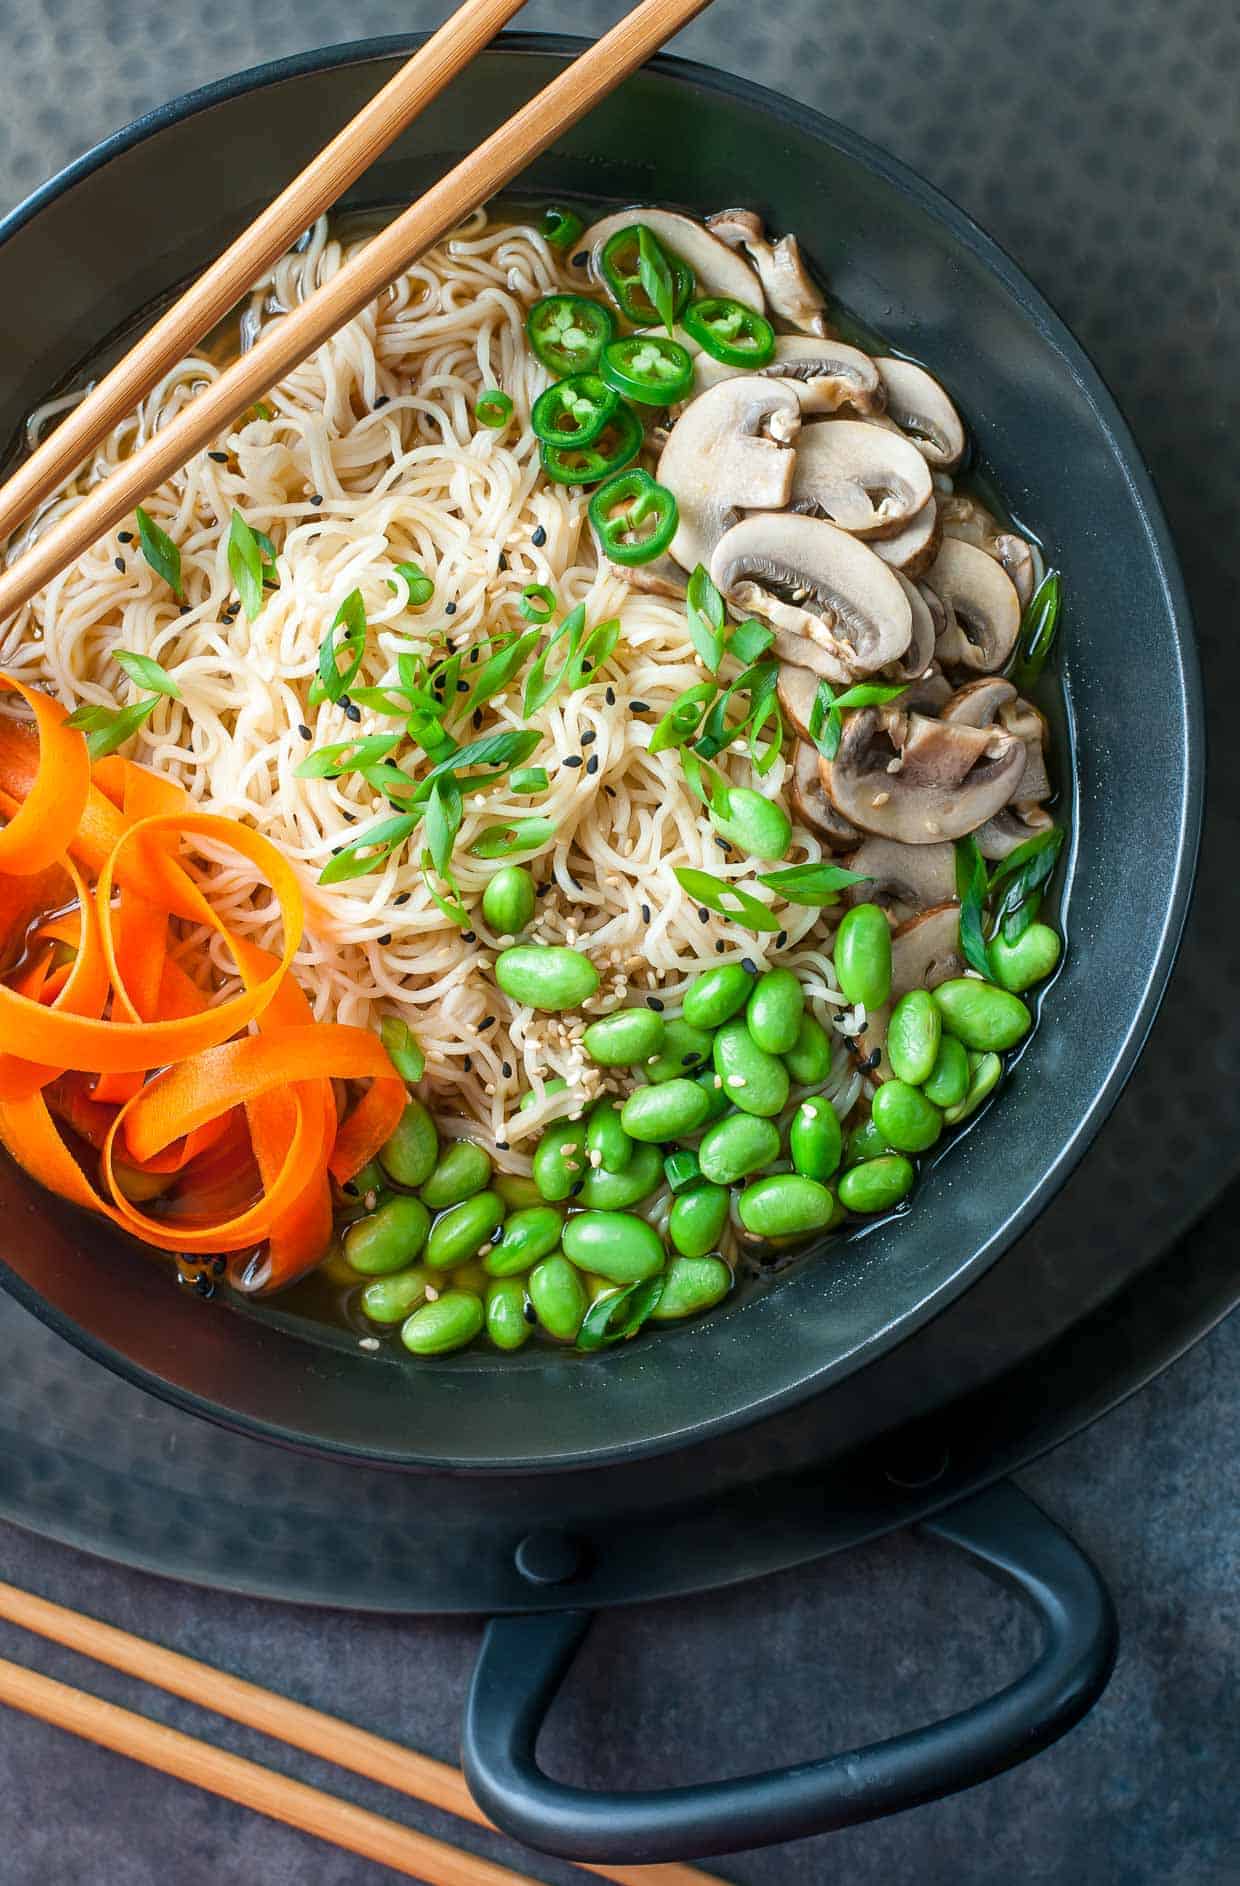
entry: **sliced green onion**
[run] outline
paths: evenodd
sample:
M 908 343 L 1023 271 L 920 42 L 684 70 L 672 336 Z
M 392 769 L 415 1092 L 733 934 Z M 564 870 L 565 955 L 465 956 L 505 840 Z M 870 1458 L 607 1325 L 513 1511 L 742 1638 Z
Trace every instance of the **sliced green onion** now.
M 989 889 L 991 897 L 1000 889 L 1004 892 L 993 916 L 993 931 L 1000 931 L 1006 943 L 1014 943 L 1020 939 L 1034 919 L 1040 902 L 1041 888 L 1053 872 L 1064 837 L 1063 828 L 1053 826 L 1019 845 L 1001 862 L 992 876 Z
M 441 891 L 433 880 L 433 862 L 429 850 L 423 850 L 420 859 L 420 870 L 428 892 L 439 910 L 461 929 L 468 929 L 470 925 L 469 913 L 460 900 L 459 890 L 450 873 L 440 873 L 440 881 L 447 886 L 447 891 Z
M 761 901 L 726 880 L 692 867 L 674 867 L 674 873 L 681 886 L 696 903 L 754 930 L 773 933 L 782 929 L 781 920 Z
M 546 767 L 530 767 L 515 769 L 508 780 L 508 790 L 515 795 L 541 793 L 549 788 L 549 777 Z
M 484 663 L 478 673 L 468 694 L 464 696 L 457 696 L 461 712 L 475 711 L 504 689 L 520 668 L 539 640 L 538 632 L 533 629 L 501 648 Z
M 131 680 L 137 684 L 152 689 L 157 693 L 176 699 L 181 698 L 178 684 L 162 665 L 149 656 L 125 650 L 114 650 L 113 658 Z
M 760 875 L 758 881 L 792 903 L 812 907 L 834 903 L 839 891 L 853 885 L 870 881 L 866 876 L 829 862 L 818 860 Z
M 436 780 L 426 803 L 424 818 L 424 839 L 436 871 L 445 879 L 449 873 L 453 846 L 463 818 L 462 793 L 452 775 L 444 775 Z
M 396 1072 L 406 1083 L 415 1084 L 421 1080 L 425 1071 L 425 1054 L 404 1021 L 397 1017 L 385 1016 L 380 1023 L 380 1038 Z
M 716 673 L 723 658 L 726 615 L 723 599 L 704 566 L 698 563 L 689 579 L 686 594 L 686 609 L 689 632 L 695 648 L 709 672 Z
M 648 749 L 651 754 L 684 746 L 697 732 L 704 714 L 717 693 L 716 685 L 712 682 L 705 682 L 686 689 L 656 725 L 652 733 Z
M 420 822 L 420 814 L 403 814 L 379 822 L 354 835 L 331 859 L 318 878 L 320 885 L 328 885 L 361 877 L 373 871 L 405 841 Z
M 126 742 L 148 719 L 158 703 L 157 695 L 130 703 L 119 710 L 99 705 L 84 705 L 69 716 L 65 724 L 84 732 L 91 759 L 98 762 Z
M 638 274 L 641 286 L 669 334 L 674 331 L 676 291 L 671 266 L 656 236 L 646 225 L 640 225 L 638 231 Z
M 577 1348 L 589 1354 L 634 1335 L 657 1306 L 664 1288 L 664 1277 L 660 1275 L 634 1283 L 615 1293 L 599 1297 L 586 1312 L 576 1338 Z
M 764 624 L 753 618 L 749 618 L 735 627 L 728 640 L 727 651 L 745 666 L 756 662 L 771 647 L 775 639 L 774 632 Z
M 570 693 L 583 686 L 588 678 L 584 665 L 589 660 L 594 668 L 601 666 L 610 656 L 619 640 L 620 626 L 618 619 L 610 619 L 586 633 L 584 604 L 579 604 L 557 628 L 531 667 L 527 677 L 523 701 L 523 714 L 527 719 L 547 704 L 563 683 Z M 561 641 L 566 641 L 567 649 L 559 669 L 553 675 L 547 672 L 549 656 Z
M 397 575 L 404 579 L 408 594 L 408 603 L 410 607 L 421 607 L 434 596 L 435 584 L 416 563 L 403 562 L 394 565 Z M 399 594 L 398 585 L 389 579 L 389 586 Z
M 311 704 L 327 700 L 338 703 L 359 672 L 365 651 L 367 624 L 364 602 L 360 590 L 354 589 L 343 600 L 320 647 L 318 674 L 309 691 Z M 338 656 L 345 655 L 347 664 L 342 671 L 338 665 Z M 344 633 L 339 644 L 336 640 L 336 629 L 343 629 Z
M 908 684 L 857 684 L 837 696 L 828 681 L 822 680 L 819 684 L 808 722 L 810 737 L 823 757 L 830 761 L 835 760 L 842 736 L 842 710 L 885 704 L 906 691 Z
M 142 507 L 137 507 L 136 516 L 141 553 L 151 569 L 168 583 L 178 601 L 184 601 L 180 550 L 167 534 L 154 522 Z
M 1021 692 L 1031 688 L 1041 675 L 1057 632 L 1062 602 L 1062 581 L 1058 571 L 1050 570 L 1045 575 L 1033 595 L 1024 613 L 1018 638 L 1016 660 L 1010 676 L 1014 684 Z
M 955 878 L 960 907 L 959 928 L 961 951 L 970 967 L 988 980 L 994 978 L 983 926 L 983 910 L 987 895 L 987 866 L 974 836 L 970 834 L 955 843 Z
M 269 537 L 253 529 L 239 510 L 234 508 L 231 518 L 227 547 L 228 566 L 247 618 L 253 622 L 263 606 L 265 584 L 275 585 L 278 581 L 274 548 Z
M 518 606 L 521 614 L 527 620 L 540 625 L 549 621 L 557 606 L 557 599 L 554 591 L 547 584 L 530 584 L 523 588 Z
M 480 394 L 475 406 L 475 418 L 479 424 L 490 429 L 501 430 L 507 425 L 513 410 L 513 403 L 510 397 L 500 389 L 490 388 Z
M 665 1156 L 663 1163 L 666 1182 L 673 1193 L 678 1194 L 695 1184 L 702 1176 L 697 1155 L 691 1148 L 679 1148 Z
M 471 855 L 484 859 L 492 859 L 535 850 L 546 844 L 554 837 L 557 828 L 554 820 L 541 816 L 530 816 L 487 827 L 467 847 Z
M 369 735 L 317 748 L 297 765 L 293 777 L 304 779 L 333 779 L 355 770 L 361 770 L 386 757 L 399 743 L 400 735 Z

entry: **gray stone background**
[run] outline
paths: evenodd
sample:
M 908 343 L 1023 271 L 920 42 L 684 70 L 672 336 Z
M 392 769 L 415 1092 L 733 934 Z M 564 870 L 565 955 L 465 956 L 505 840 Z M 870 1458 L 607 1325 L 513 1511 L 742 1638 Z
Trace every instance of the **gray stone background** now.
M 791 92 L 884 144 L 952 195 L 1017 256 L 1095 355 L 1137 428 L 1169 506 L 1200 611 L 1235 592 L 1223 569 L 1240 494 L 1235 241 L 1240 224 L 1240 139 L 1235 108 L 1240 26 L 1234 6 L 1127 0 L 1016 0 L 1002 8 L 928 0 L 914 9 L 891 0 L 789 0 L 776 10 L 724 0 L 676 48 Z M 1239 1879 L 1240 1619 L 1236 1431 L 1240 1405 L 1240 1320 L 1233 1319 L 1145 1393 L 1021 1478 L 1097 1558 L 1118 1600 L 1123 1636 L 1119 1670 L 1088 1722 L 1036 1762 L 973 1793 L 873 1827 L 719 1863 L 742 1886 L 807 1886 L 838 1877 L 859 1886 L 987 1886 L 1004 1879 L 1064 1886 L 1234 1886 Z M 912 1724 L 994 1687 L 1029 1649 L 1024 1620 L 988 1587 L 919 1543 L 900 1538 L 738 1592 L 602 1621 L 571 1679 L 548 1737 L 557 1768 L 584 1781 L 641 1784 L 796 1759 Z M 413 30 L 440 17 L 426 1 L 356 0 L 346 13 L 318 0 L 0 0 L 0 205 L 6 207 L 99 137 L 172 94 L 265 58 L 366 34 Z M 5 1886 L 364 1886 L 397 1877 L 19 1717 L 0 1714 L 0 1881 Z M 301 1612 L 162 1583 L 3 1528 L 6 1577 L 449 1758 L 477 1634 L 473 1625 Z M 271 1745 L 2 1628 L 0 1651 L 266 1761 Z M 522 25 L 594 32 L 617 16 L 614 5 L 532 3 Z M 390 1814 L 408 1805 L 279 1752 L 277 1765 Z M 470 1834 L 469 1843 L 553 1882 L 582 1876 Z M 461 1830 L 426 1813 L 419 1824 L 457 1839 Z

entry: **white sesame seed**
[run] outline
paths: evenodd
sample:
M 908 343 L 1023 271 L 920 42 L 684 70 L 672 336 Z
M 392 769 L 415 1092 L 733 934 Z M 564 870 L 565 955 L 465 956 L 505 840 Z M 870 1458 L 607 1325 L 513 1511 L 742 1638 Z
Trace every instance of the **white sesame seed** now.
M 380 1349 L 380 1343 L 378 1339 L 374 1337 L 369 1336 L 359 1339 L 358 1348 L 368 1351 L 374 1351 Z
M 746 1078 L 742 1075 L 736 1074 L 727 1077 L 727 1085 L 732 1088 L 740 1088 L 746 1086 Z

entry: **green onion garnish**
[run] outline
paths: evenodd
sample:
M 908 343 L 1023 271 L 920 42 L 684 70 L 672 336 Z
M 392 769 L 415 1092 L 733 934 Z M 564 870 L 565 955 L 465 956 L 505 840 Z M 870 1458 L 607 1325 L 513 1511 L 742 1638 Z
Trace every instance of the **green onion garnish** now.
M 670 708 L 653 729 L 648 749 L 652 755 L 667 750 L 683 747 L 697 732 L 707 709 L 717 693 L 716 685 L 712 682 L 705 682 L 691 687 L 678 696 Z
M 513 795 L 534 794 L 546 791 L 549 786 L 549 777 L 546 767 L 529 767 L 516 769 L 511 775 L 508 782 L 508 789 Z
M 631 1284 L 617 1292 L 599 1297 L 586 1312 L 576 1338 L 577 1349 L 589 1353 L 623 1340 L 635 1334 L 657 1306 L 664 1288 L 664 1277 L 658 1276 Z
M 65 724 L 85 733 L 88 750 L 93 761 L 98 761 L 125 743 L 150 716 L 159 701 L 157 695 L 127 704 L 121 709 L 85 704 L 69 716 Z
M 970 967 L 988 980 L 993 978 L 983 923 L 984 908 L 987 896 L 987 867 L 975 837 L 971 833 L 955 843 L 955 877 L 960 908 L 959 927 L 961 951 Z
M 822 680 L 819 684 L 808 722 L 809 735 L 823 757 L 830 761 L 835 760 L 842 736 L 842 710 L 884 704 L 896 698 L 906 690 L 908 684 L 858 684 L 836 696 L 829 682 Z
M 642 288 L 669 334 L 673 332 L 675 324 L 675 287 L 671 266 L 656 236 L 646 225 L 640 225 L 638 229 L 638 275 Z
M 989 894 L 992 898 L 1001 889 L 1003 894 L 994 913 L 992 934 L 997 930 L 1009 944 L 1017 942 L 1035 918 L 1040 901 L 1042 887 L 1052 874 L 1064 839 L 1062 827 L 1052 826 L 1019 845 L 998 865 L 990 880 Z
M 674 867 L 674 874 L 681 886 L 696 903 L 754 930 L 775 933 L 782 928 L 781 920 L 760 900 L 726 880 L 692 867 Z
M 490 388 L 480 394 L 475 406 L 475 418 L 479 424 L 490 429 L 501 430 L 506 426 L 513 410 L 513 403 L 510 397 L 500 389 Z
M 584 605 L 578 605 L 555 631 L 528 673 L 523 700 L 523 713 L 527 719 L 547 704 L 563 683 L 570 693 L 585 685 L 588 678 L 585 663 L 590 660 L 592 668 L 599 668 L 609 657 L 619 640 L 620 626 L 618 619 L 610 619 L 586 633 Z M 546 672 L 551 651 L 563 640 L 567 641 L 567 651 L 560 667 L 552 676 Z
M 423 850 L 420 859 L 420 868 L 427 890 L 440 911 L 461 929 L 469 929 L 470 921 L 469 912 L 460 901 L 460 892 L 454 880 L 448 872 L 439 873 L 440 881 L 447 888 L 441 891 L 433 880 L 433 861 L 429 850 Z
M 334 779 L 354 770 L 361 770 L 386 757 L 399 744 L 400 734 L 388 735 L 369 735 L 317 748 L 294 768 L 294 777 L 305 779 Z
M 443 879 L 448 876 L 453 848 L 463 817 L 462 795 L 459 787 L 451 774 L 444 774 L 435 780 L 426 803 L 424 818 L 424 839 L 436 871 Z
M 773 645 L 775 633 L 765 625 L 753 618 L 748 618 L 733 630 L 728 641 L 728 652 L 744 665 L 755 663 Z
M 774 891 L 789 902 L 811 907 L 817 907 L 834 903 L 839 891 L 852 885 L 870 881 L 867 877 L 830 862 L 819 860 L 759 875 L 758 882 Z
M 689 632 L 695 648 L 709 672 L 717 673 L 724 653 L 726 613 L 722 597 L 705 567 L 699 563 L 690 577 L 686 593 L 686 610 Z
M 1045 575 L 1033 595 L 1024 613 L 1018 638 L 1016 660 L 1010 676 L 1014 684 L 1021 692 L 1031 688 L 1041 675 L 1057 631 L 1062 601 L 1062 582 L 1058 571 L 1050 570 Z
M 556 832 L 555 822 L 547 817 L 531 816 L 516 819 L 486 828 L 468 846 L 471 855 L 484 859 L 492 859 L 536 850 L 551 840 Z
M 239 510 L 234 508 L 231 518 L 227 549 L 228 566 L 248 620 L 255 620 L 263 605 L 265 583 L 274 586 L 278 583 L 274 546 L 266 534 L 253 529 Z
M 364 602 L 360 590 L 354 589 L 343 600 L 320 647 L 317 675 L 311 685 L 308 698 L 313 705 L 325 700 L 337 702 L 345 695 L 360 670 L 365 651 L 367 624 Z M 345 655 L 347 665 L 343 670 L 337 665 L 340 654 Z M 338 642 L 335 635 L 338 629 L 345 631 Z
M 398 1075 L 411 1085 L 420 1081 L 425 1071 L 425 1055 L 405 1022 L 397 1017 L 387 1016 L 382 1019 L 380 1026 L 380 1038 Z
M 408 606 L 417 608 L 424 605 L 434 596 L 435 584 L 415 562 L 401 562 L 394 566 L 398 576 L 404 579 L 408 594 Z M 389 586 L 399 594 L 398 585 L 389 579 Z
M 117 664 L 133 682 L 170 698 L 180 699 L 179 685 L 161 664 L 149 656 L 126 650 L 115 650 L 112 655 Z
M 381 821 L 352 836 L 338 851 L 320 874 L 318 883 L 327 885 L 357 878 L 371 872 L 404 843 L 420 821 L 420 814 L 402 814 Z
M 557 599 L 553 590 L 547 584 L 531 584 L 523 588 L 518 605 L 521 614 L 527 620 L 540 625 L 549 621 L 557 606 Z
M 149 567 L 170 586 L 178 602 L 184 601 L 180 550 L 167 534 L 156 524 L 142 507 L 137 507 L 136 518 L 141 552 Z

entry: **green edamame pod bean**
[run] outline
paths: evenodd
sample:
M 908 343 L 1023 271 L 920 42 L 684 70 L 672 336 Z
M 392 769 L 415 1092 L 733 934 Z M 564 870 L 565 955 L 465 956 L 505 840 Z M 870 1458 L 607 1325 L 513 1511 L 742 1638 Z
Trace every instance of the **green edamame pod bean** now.
M 658 1145 L 638 1143 L 628 1165 L 619 1173 L 609 1173 L 603 1168 L 587 1168 L 578 1201 L 583 1208 L 605 1211 L 620 1211 L 647 1197 L 659 1187 L 663 1180 L 663 1162 Z
M 677 1139 L 693 1132 L 702 1125 L 709 1110 L 709 1102 L 703 1089 L 693 1080 L 679 1078 L 667 1081 L 657 1086 L 639 1088 L 627 1098 L 619 1117 L 625 1132 L 633 1139 L 649 1143 Z
M 425 1356 L 444 1354 L 464 1347 L 480 1333 L 484 1324 L 484 1310 L 481 1298 L 470 1292 L 449 1289 L 433 1302 L 425 1303 L 408 1317 L 401 1330 L 401 1340 L 412 1353 Z
M 511 999 L 540 1011 L 554 1013 L 577 1007 L 596 992 L 599 981 L 598 971 L 586 955 L 565 946 L 519 946 L 503 950 L 495 959 L 495 974 L 498 985 Z
M 959 1104 L 948 1109 L 945 1116 L 947 1123 L 954 1126 L 970 1116 L 996 1086 L 1002 1073 L 1002 1065 L 996 1053 L 969 1055 L 970 1077 L 966 1096 Z
M 732 1285 L 732 1275 L 726 1263 L 720 1257 L 701 1255 L 676 1257 L 670 1263 L 659 1300 L 651 1314 L 653 1321 L 670 1321 L 698 1314 L 714 1306 L 727 1295 Z
M 543 1200 L 543 1195 L 532 1177 L 515 1174 L 494 1174 L 491 1187 L 502 1199 L 509 1210 L 513 1211 L 539 1205 Z
M 771 1054 L 784 1055 L 795 1047 L 804 1011 L 804 994 L 796 974 L 785 968 L 776 968 L 761 976 L 753 988 L 746 1009 L 746 1022 L 751 1036 L 760 1048 Z
M 966 1048 L 979 1052 L 1001 1052 L 1016 1045 L 1029 1030 L 1032 1018 L 1027 1007 L 1016 995 L 980 979 L 962 977 L 943 982 L 933 992 L 933 999 L 940 1010 L 945 1028 L 963 1042 Z
M 874 1213 L 890 1209 L 906 1196 L 913 1184 L 915 1174 L 911 1162 L 900 1154 L 886 1153 L 851 1168 L 841 1176 L 837 1187 L 840 1203 L 855 1213 Z
M 428 1179 L 435 1166 L 439 1148 L 438 1134 L 433 1118 L 425 1106 L 416 1099 L 410 1099 L 393 1134 L 381 1149 L 378 1156 L 383 1169 L 396 1184 L 416 1190 Z
M 500 1277 L 492 1281 L 487 1290 L 485 1300 L 485 1323 L 487 1334 L 496 1347 L 505 1352 L 513 1352 L 520 1349 L 532 1334 L 532 1327 L 525 1314 L 527 1298 L 524 1281 L 516 1277 Z
M 842 1150 L 842 1135 L 838 1117 L 831 1103 L 821 1096 L 810 1096 L 798 1103 L 789 1130 L 789 1149 L 795 1170 L 803 1176 L 823 1182 L 830 1178 L 839 1166 Z
M 524 1272 L 558 1246 L 564 1221 L 562 1212 L 542 1203 L 514 1211 L 505 1221 L 499 1243 L 492 1246 L 482 1260 L 484 1269 L 490 1277 L 507 1277 Z
M 532 1157 L 533 1179 L 543 1200 L 558 1202 L 568 1198 L 577 1184 L 590 1169 L 584 1147 L 584 1128 L 581 1122 L 564 1118 L 548 1124 Z
M 384 1201 L 374 1213 L 351 1224 L 344 1234 L 343 1244 L 345 1257 L 352 1268 L 364 1275 L 382 1275 L 403 1269 L 417 1257 L 425 1245 L 430 1225 L 430 1215 L 423 1203 L 415 1197 L 395 1193 Z
M 996 981 L 1007 991 L 1019 993 L 1048 977 L 1057 966 L 1061 952 L 1061 942 L 1058 933 L 1048 925 L 1034 922 L 1015 943 L 1007 943 L 1000 935 L 995 937 L 989 948 L 990 960 Z
M 608 1096 L 594 1106 L 585 1122 L 585 1141 L 586 1151 L 592 1168 L 600 1165 L 609 1172 L 622 1172 L 628 1164 L 634 1151 L 634 1143 L 622 1124 L 620 1112 Z
M 575 1339 L 588 1304 L 586 1288 L 578 1271 L 563 1254 L 556 1253 L 543 1259 L 528 1278 L 528 1291 L 540 1323 L 551 1336 L 566 1342 Z
M 717 1247 L 728 1217 L 729 1194 L 725 1186 L 705 1182 L 677 1197 L 672 1206 L 668 1224 L 668 1236 L 676 1251 L 689 1258 L 703 1257 Z
M 791 821 L 781 806 L 752 788 L 733 787 L 728 790 L 726 815 L 711 808 L 709 816 L 719 834 L 739 850 L 764 861 L 777 862 L 784 858 L 791 842 L 792 832 Z
M 754 986 L 754 976 L 740 964 L 720 964 L 700 974 L 685 992 L 682 1005 L 683 1019 L 693 1027 L 710 1030 L 716 1029 L 744 1007 Z
M 715 1072 L 713 1065 L 697 1077 L 696 1083 L 703 1088 L 707 1095 L 710 1109 L 706 1116 L 705 1124 L 709 1125 L 727 1115 L 731 1110 L 731 1103 L 721 1079 Z
M 507 865 L 498 870 L 489 880 L 483 892 L 482 909 L 487 923 L 498 936 L 519 934 L 532 920 L 536 906 L 536 895 L 532 875 L 526 868 L 518 865 Z
M 367 1318 L 383 1326 L 401 1322 L 425 1300 L 427 1286 L 433 1282 L 431 1274 L 423 1267 L 418 1266 L 387 1276 L 378 1277 L 368 1284 L 361 1293 L 361 1307 Z
M 851 1166 L 884 1154 L 890 1150 L 872 1117 L 868 1117 L 851 1129 L 847 1137 L 845 1156 L 846 1165 Z
M 565 1078 L 556 1076 L 544 1081 L 542 1099 L 567 1091 L 568 1084 Z M 540 1096 L 531 1088 L 521 1098 L 518 1104 L 520 1110 L 525 1111 L 539 1102 Z
M 433 1211 L 439 1211 L 456 1204 L 479 1192 L 488 1184 L 492 1171 L 490 1158 L 482 1147 L 468 1140 L 458 1140 L 450 1143 L 444 1150 L 429 1177 L 421 1187 L 420 1195 L 424 1203 Z
M 800 1086 L 818 1086 L 827 1080 L 831 1070 L 833 1055 L 832 1043 L 825 1030 L 812 1015 L 803 1014 L 794 1045 L 784 1053 L 784 1061 L 793 1082 Z
M 881 1007 L 890 997 L 892 967 L 890 927 L 885 913 L 874 903 L 861 903 L 849 910 L 841 921 L 836 934 L 833 958 L 840 989 L 850 1003 L 863 1005 L 869 1012 Z
M 699 1164 L 706 1178 L 718 1185 L 729 1185 L 768 1165 L 780 1154 L 780 1137 L 778 1129 L 771 1120 L 737 1112 L 711 1126 L 703 1136 L 698 1149 Z
M 590 1210 L 571 1216 L 562 1234 L 565 1255 L 583 1269 L 616 1284 L 628 1284 L 656 1274 L 663 1268 L 666 1253 L 657 1232 L 645 1221 L 627 1213 Z
M 952 1035 L 944 1034 L 941 1038 L 932 1073 L 923 1084 L 922 1091 L 931 1102 L 940 1108 L 949 1109 L 958 1105 L 965 1097 L 969 1083 L 968 1056 L 963 1044 Z
M 746 1113 L 767 1117 L 777 1115 L 786 1104 L 790 1085 L 788 1072 L 782 1061 L 759 1046 L 754 1040 L 744 1020 L 734 1019 L 722 1027 L 715 1036 L 713 1055 L 715 1070 L 722 1077 L 725 1089 L 732 1104 Z
M 597 1065 L 609 1067 L 643 1065 L 651 1056 L 658 1054 L 663 1043 L 665 1028 L 663 1017 L 649 1008 L 618 1010 L 589 1024 L 584 1031 L 583 1046 Z
M 935 1144 L 942 1131 L 943 1117 L 918 1089 L 900 1080 L 892 1080 L 881 1085 L 871 1101 L 873 1121 L 888 1145 L 898 1152 L 913 1153 L 924 1151 Z
M 835 1198 L 827 1187 L 801 1174 L 779 1174 L 757 1180 L 741 1193 L 738 1209 L 742 1224 L 755 1236 L 777 1238 L 803 1235 L 830 1225 L 835 1216 Z
M 485 1191 L 464 1200 L 443 1213 L 435 1222 L 426 1243 L 424 1261 L 430 1268 L 438 1270 L 452 1269 L 479 1254 L 482 1246 L 489 1242 L 504 1220 L 505 1206 L 495 1192 Z
M 666 1023 L 663 1043 L 659 1052 L 645 1061 L 641 1070 L 647 1082 L 657 1084 L 681 1077 L 690 1077 L 704 1066 L 709 1065 L 713 1038 L 710 1032 L 699 1029 L 680 1019 L 674 1018 Z
M 933 1071 L 942 1034 L 942 1018 L 929 991 L 920 988 L 908 992 L 894 1005 L 888 1026 L 887 1053 L 892 1069 L 898 1080 L 913 1086 L 920 1086 Z

